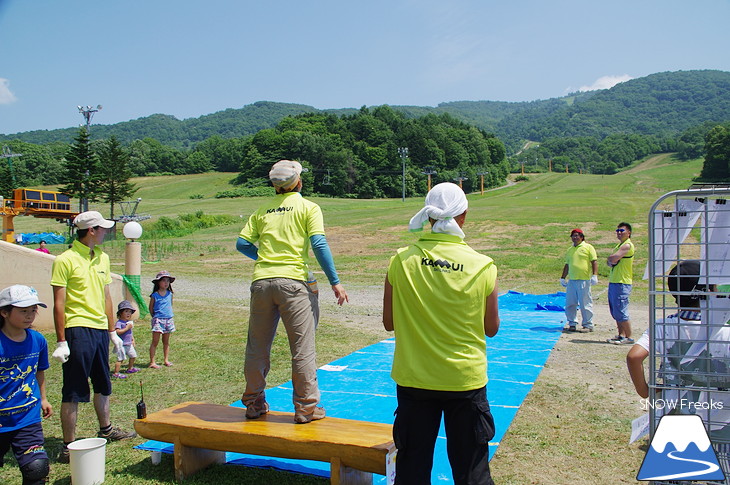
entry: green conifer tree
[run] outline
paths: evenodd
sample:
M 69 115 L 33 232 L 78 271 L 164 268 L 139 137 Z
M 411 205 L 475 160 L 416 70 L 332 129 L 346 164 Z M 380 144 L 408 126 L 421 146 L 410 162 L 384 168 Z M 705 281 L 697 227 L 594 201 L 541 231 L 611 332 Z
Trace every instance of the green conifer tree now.
M 66 154 L 64 166 L 65 171 L 62 177 L 60 192 L 72 197 L 79 199 L 79 211 L 86 210 L 85 201 L 98 201 L 99 169 L 99 162 L 98 157 L 92 148 L 86 127 L 81 127 L 78 133 Z
M 102 201 L 110 203 L 110 218 L 114 219 L 114 204 L 130 197 L 135 193 L 137 189 L 135 185 L 129 182 L 132 175 L 129 165 L 129 161 L 130 157 L 128 153 L 122 146 L 116 137 L 113 135 L 101 145 L 99 149 L 99 156 L 100 160 L 99 169 L 99 180 L 98 193 Z

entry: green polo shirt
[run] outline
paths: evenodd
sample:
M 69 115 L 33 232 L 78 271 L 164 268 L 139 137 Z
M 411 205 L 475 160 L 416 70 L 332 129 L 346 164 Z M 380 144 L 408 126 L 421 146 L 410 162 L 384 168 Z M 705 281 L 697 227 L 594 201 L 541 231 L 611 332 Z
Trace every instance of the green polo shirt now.
M 240 233 L 240 237 L 252 243 L 258 243 L 258 258 L 255 263 L 253 281 L 278 277 L 306 281 L 309 257 L 310 237 L 318 234 L 325 235 L 321 209 L 317 204 L 304 198 L 297 191 L 277 195 L 257 210 L 249 219 Z
M 106 311 L 105 287 L 112 282 L 109 257 L 97 246 L 94 250 L 94 257 L 91 258 L 89 247 L 75 239 L 71 248 L 65 251 L 54 260 L 52 267 L 51 285 L 66 288 L 65 315 L 65 328 L 84 327 L 108 330 L 109 326 Z
M 393 288 L 393 318 L 396 343 L 391 377 L 401 386 L 433 390 L 464 391 L 482 388 L 487 382 L 486 339 L 484 329 L 486 299 L 496 287 L 497 269 L 492 259 L 473 250 L 457 236 L 432 233 L 422 236 L 418 242 L 408 248 L 401 248 L 391 260 L 388 270 L 388 279 Z
M 616 265 L 611 268 L 609 276 L 609 283 L 633 284 L 633 264 L 635 249 L 633 244 L 629 238 L 626 241 L 618 243 L 613 249 L 612 254 L 619 250 L 624 244 L 629 244 L 630 248 L 626 255 L 623 256 Z
M 592 262 L 597 260 L 597 254 L 594 247 L 590 244 L 583 241 L 576 246 L 572 246 L 568 249 L 566 257 L 566 263 L 568 266 L 568 278 L 571 280 L 589 280 L 593 274 Z

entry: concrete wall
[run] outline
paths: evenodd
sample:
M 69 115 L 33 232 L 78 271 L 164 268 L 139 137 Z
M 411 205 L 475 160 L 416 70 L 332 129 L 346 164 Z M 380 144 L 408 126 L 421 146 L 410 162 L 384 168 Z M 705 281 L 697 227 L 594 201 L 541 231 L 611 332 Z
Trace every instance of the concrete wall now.
M 0 241 L 0 289 L 16 284 L 22 284 L 34 287 L 38 291 L 40 300 L 48 305 L 47 309 L 40 308 L 33 326 L 37 329 L 54 329 L 52 312 L 53 302 L 52 289 L 50 285 L 51 269 L 55 256 L 42 253 L 38 251 L 11 243 Z M 121 276 L 112 273 L 112 279 L 111 292 L 115 310 L 119 302 L 124 299 L 124 285 Z

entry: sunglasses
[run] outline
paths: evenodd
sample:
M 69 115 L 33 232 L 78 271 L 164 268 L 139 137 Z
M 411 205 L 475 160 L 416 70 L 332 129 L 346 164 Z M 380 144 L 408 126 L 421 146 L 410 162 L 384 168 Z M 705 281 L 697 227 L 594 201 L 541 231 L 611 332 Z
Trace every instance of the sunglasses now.
M 622 228 L 614 230 L 618 233 L 626 232 L 625 231 L 625 229 Z

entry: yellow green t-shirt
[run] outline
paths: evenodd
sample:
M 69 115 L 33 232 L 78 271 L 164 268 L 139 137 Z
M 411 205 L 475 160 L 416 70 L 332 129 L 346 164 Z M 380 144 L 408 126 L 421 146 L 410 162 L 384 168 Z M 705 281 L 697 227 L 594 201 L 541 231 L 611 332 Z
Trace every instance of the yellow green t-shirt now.
M 497 268 L 492 259 L 473 250 L 458 236 L 430 233 L 410 247 L 401 248 L 391 260 L 388 270 L 388 279 L 393 288 L 393 318 L 396 344 L 391 376 L 398 385 L 430 390 L 461 391 L 477 389 L 487 384 L 486 336 L 483 328 L 487 297 L 496 289 Z
M 623 242 L 619 242 L 613 249 L 612 254 L 614 253 L 625 244 L 629 244 L 630 247 L 628 251 L 619 261 L 616 265 L 612 267 L 609 276 L 609 283 L 633 284 L 633 260 L 635 249 L 633 244 L 630 239 L 627 239 Z
M 597 260 L 597 254 L 594 247 L 590 244 L 583 241 L 576 246 L 572 246 L 568 249 L 566 257 L 566 264 L 568 264 L 568 278 L 571 280 L 589 280 L 593 274 L 593 269 L 592 262 Z
M 255 263 L 253 277 L 253 281 L 279 277 L 305 281 L 307 276 L 310 244 L 309 238 L 315 234 L 325 235 L 322 212 L 317 204 L 304 198 L 297 191 L 277 195 L 257 210 L 248 220 L 241 232 L 240 237 L 252 243 L 258 243 L 258 258 Z
M 75 240 L 70 248 L 57 257 L 52 264 L 51 286 L 65 287 L 66 294 L 65 305 L 65 328 L 84 327 L 108 330 L 109 324 L 106 313 L 105 287 L 112 282 L 109 257 L 98 245 L 94 249 L 94 257 L 91 258 L 89 247 Z

